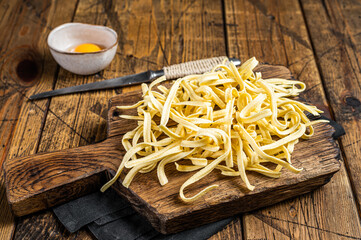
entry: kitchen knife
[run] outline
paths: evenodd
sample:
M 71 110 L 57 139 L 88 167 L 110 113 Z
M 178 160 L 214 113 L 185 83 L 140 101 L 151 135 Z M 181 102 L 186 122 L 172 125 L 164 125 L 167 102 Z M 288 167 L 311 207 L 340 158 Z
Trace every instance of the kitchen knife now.
M 150 70 L 145 72 L 140 73 L 116 78 L 92 83 L 70 87 L 55 90 L 41 93 L 33 95 L 29 97 L 30 100 L 39 99 L 61 95 L 98 90 L 121 87 L 126 86 L 137 84 L 150 82 L 154 79 L 165 75 L 167 79 L 173 79 L 186 76 L 192 74 L 200 74 L 212 70 L 213 67 L 223 62 L 227 57 L 217 57 L 177 64 L 165 67 L 161 70 L 155 71 Z M 229 58 L 228 60 L 233 62 L 236 65 L 241 65 L 241 60 L 234 58 Z

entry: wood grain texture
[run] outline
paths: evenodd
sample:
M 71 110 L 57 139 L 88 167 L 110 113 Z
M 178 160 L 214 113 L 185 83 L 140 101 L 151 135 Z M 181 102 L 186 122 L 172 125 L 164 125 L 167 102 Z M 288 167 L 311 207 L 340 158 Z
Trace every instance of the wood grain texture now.
M 14 213 L 21 216 L 37 211 L 45 209 L 91 192 L 97 191 L 101 186 L 101 176 L 104 171 L 108 169 L 115 169 L 124 152 L 119 150 L 119 145 L 117 143 L 121 139 L 112 139 L 112 141 L 107 140 L 101 143 L 82 147 L 49 153 L 42 153 L 32 156 L 25 157 L 5 164 L 5 171 L 7 175 L 6 180 L 14 179 L 13 183 L 9 186 L 8 199 Z M 35 177 L 36 181 L 28 182 Z M 16 177 L 11 175 L 17 171 Z
M 293 156 L 294 166 L 305 169 L 300 173 L 295 174 L 285 171 L 280 179 L 274 179 L 261 176 L 255 173 L 249 173 L 250 182 L 257 187 L 253 192 L 247 192 L 241 179 L 222 176 L 220 172 L 214 171 L 205 178 L 194 184 L 186 193 L 192 195 L 198 192 L 211 182 L 219 185 L 219 188 L 209 193 L 200 200 L 190 204 L 184 204 L 178 196 L 180 186 L 194 173 L 181 173 L 176 171 L 173 165 L 166 168 L 170 183 L 161 187 L 156 176 L 156 171 L 146 174 L 138 174 L 133 181 L 129 189 L 124 188 L 118 181 L 113 188 L 131 202 L 133 207 L 140 213 L 144 215 L 157 230 L 163 233 L 171 233 L 191 228 L 228 217 L 236 213 L 247 212 L 262 207 L 267 206 L 310 191 L 328 182 L 333 174 L 340 168 L 337 158 L 339 152 L 331 136 L 333 131 L 331 126 L 324 124 L 315 128 L 316 134 L 309 140 L 300 142 L 296 147 Z M 115 173 L 124 153 L 120 146 L 120 136 L 109 138 L 101 143 L 73 149 L 35 155 L 16 159 L 5 164 L 5 168 L 9 201 L 14 212 L 18 215 L 23 215 L 53 206 L 96 189 L 100 187 L 100 174 L 107 170 L 111 175 Z M 136 103 L 141 97 L 140 92 L 128 93 L 115 96 L 110 101 L 108 129 L 114 129 L 114 123 L 119 128 L 124 128 L 129 132 L 128 124 L 117 124 L 121 119 L 114 114 L 115 106 Z M 265 66 L 257 68 L 265 78 L 276 77 L 290 78 L 290 71 L 284 67 Z M 129 110 L 124 110 L 119 114 L 129 114 Z M 324 151 L 314 151 L 315 146 Z
M 10 239 L 12 236 L 15 228 L 15 224 L 13 214 L 12 214 L 7 200 L 6 195 L 5 183 L 2 169 L 1 168 L 0 175 L 0 210 L 0 239 Z
M 303 95 L 304 98 L 326 111 L 325 114 L 329 116 L 327 101 L 322 86 L 320 75 L 318 71 L 311 43 L 308 35 L 301 8 L 298 1 L 243 1 L 225 0 L 225 13 L 228 38 L 229 55 L 246 59 L 254 56 L 261 61 L 276 64 L 280 64 L 289 67 L 294 76 L 307 84 L 307 89 Z M 352 195 L 352 189 L 342 162 L 341 171 L 335 175 L 330 184 L 325 185 L 322 189 L 289 202 L 285 202 L 245 216 L 243 220 L 245 239 L 337 239 L 341 236 L 333 233 L 340 233 L 346 236 L 361 237 L 360 229 L 360 221 Z M 322 32 L 325 26 L 316 19 L 311 22 L 319 27 L 317 31 Z M 318 46 L 327 46 L 327 41 L 319 38 Z M 319 11 L 310 7 L 314 12 L 316 17 Z M 267 217 L 254 217 L 256 213 Z M 336 191 L 338 197 L 334 198 Z
M 336 121 L 343 125 L 346 131 L 346 135 L 341 140 L 341 146 L 344 150 L 345 161 L 356 196 L 360 213 L 361 191 L 361 134 L 361 70 L 360 66 L 361 56 L 361 38 L 360 31 L 361 19 L 360 17 L 361 5 L 360 1 L 301 1 L 311 38 L 322 75 L 324 88 L 329 97 L 329 103 Z M 327 44 L 320 44 L 323 42 L 327 42 Z M 314 24 L 316 20 L 318 24 Z
M 15 127 L 17 124 L 22 112 L 21 108 L 26 99 L 25 95 L 32 90 L 34 86 L 41 88 L 37 83 L 41 77 L 47 78 L 48 71 L 42 69 L 45 67 L 55 70 L 55 64 L 51 65 L 41 62 L 48 56 L 44 56 L 43 49 L 46 37 L 44 33 L 48 32 L 48 28 L 42 20 L 47 17 L 49 8 L 49 2 L 45 1 L 22 2 L 18 1 L 2 1 L 0 4 L 0 13 L 2 17 L 0 23 L 0 29 L 3 34 L 0 41 L 1 48 L 0 59 L 1 64 L 0 77 L 0 119 L 0 171 L 2 171 L 2 164 L 5 158 L 8 157 L 11 151 L 10 144 L 16 131 Z M 5 188 L 3 184 L 3 174 L 1 174 L 1 189 L 0 193 L 1 201 L 1 208 L 0 239 L 7 239 L 11 238 L 14 228 L 13 219 L 8 206 L 5 195 Z M 47 87 L 41 89 L 50 89 L 52 85 L 52 78 Z M 39 103 L 39 107 L 45 108 L 44 101 Z
M 49 239 L 71 239 L 92 240 L 97 239 L 91 235 L 84 230 L 80 230 L 77 232 L 72 234 L 68 232 L 62 224 L 53 215 L 51 211 L 37 213 L 26 217 L 19 218 L 19 222 L 16 227 L 16 232 L 13 239 L 18 240 Z M 32 225 L 32 228 L 28 227 Z
M 14 108 L 11 104 L 20 104 L 22 98 L 20 94 L 10 87 L 8 76 L 9 65 L 4 65 L 7 59 L 6 55 L 9 53 L 6 50 L 9 45 L 9 40 L 13 37 L 11 33 L 15 27 L 14 25 L 9 25 L 8 21 L 17 21 L 18 17 L 15 13 L 19 6 L 16 2 L 9 3 L 1 2 L 0 14 L 3 16 L 0 21 L 0 28 L 1 32 L 8 32 L 9 34 L 0 39 L 0 45 L 3 46 L 0 53 L 0 60 L 1 64 L 0 73 L 0 144 L 0 217 L 0 239 L 9 239 L 12 237 L 15 227 L 14 218 L 10 210 L 10 208 L 6 199 L 6 193 L 2 165 L 6 156 L 10 144 L 14 129 L 14 127 L 17 121 L 19 113 L 19 108 Z
M 233 221 L 229 224 L 221 231 L 220 231 L 216 234 L 212 236 L 209 240 L 226 239 L 233 239 L 242 240 L 242 226 L 240 218 L 237 218 L 237 219 Z
M 8 82 L 7 86 L 9 90 L 13 91 L 21 96 L 21 102 L 12 101 L 10 107 L 20 112 L 16 127 L 14 127 L 14 135 L 11 144 L 6 155 L 7 160 L 37 152 L 39 140 L 43 126 L 44 120 L 48 110 L 49 100 L 43 100 L 35 102 L 28 101 L 26 97 L 38 92 L 51 90 L 56 79 L 58 69 L 47 48 L 46 40 L 47 36 L 51 29 L 65 22 L 71 21 L 73 16 L 76 5 L 76 1 L 67 2 L 45 1 L 10 1 L 17 4 L 17 10 L 12 12 L 17 16 L 17 20 L 9 20 L 5 23 L 9 26 L 14 26 L 13 37 L 9 42 L 11 46 L 5 48 L 8 52 L 6 55 L 6 65 L 11 66 L 10 71 L 6 73 L 8 78 L 1 77 Z M 51 231 L 51 223 L 44 224 L 49 220 L 49 216 L 42 218 L 42 214 L 37 214 L 37 222 L 44 223 L 43 226 L 36 226 L 27 221 L 28 218 L 22 218 L 17 220 L 17 226 L 22 226 L 23 230 L 27 225 L 27 230 L 19 232 L 16 227 L 14 238 L 21 239 L 32 239 L 21 234 L 25 232 L 31 236 L 33 232 L 37 232 L 36 228 L 41 228 L 42 232 Z M 16 68 L 23 60 L 32 60 L 25 62 L 28 64 L 23 65 L 22 74 L 26 81 L 22 81 L 17 75 Z M 31 62 L 35 62 L 37 76 L 34 72 L 34 64 Z M 32 75 L 35 81 L 29 81 Z M 7 9 L 6 3 L 2 9 Z M 62 228 L 63 232 L 67 230 Z M 35 221 L 33 217 L 31 221 Z

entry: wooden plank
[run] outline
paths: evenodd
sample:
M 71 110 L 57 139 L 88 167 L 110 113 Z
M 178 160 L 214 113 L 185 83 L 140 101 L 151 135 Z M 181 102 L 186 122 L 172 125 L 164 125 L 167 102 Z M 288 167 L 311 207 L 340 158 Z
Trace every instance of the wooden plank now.
M 8 147 L 12 137 L 15 125 L 19 115 L 19 108 L 14 108 L 12 104 L 21 104 L 22 96 L 12 88 L 8 82 L 8 75 L 10 64 L 5 65 L 8 59 L 7 55 L 9 54 L 6 50 L 9 45 L 15 25 L 7 24 L 10 22 L 14 22 L 21 21 L 15 12 L 17 12 L 19 7 L 18 3 L 14 1 L 9 3 L 2 1 L 0 4 L 0 13 L 2 17 L 0 21 L 0 30 L 7 33 L 0 40 L 0 45 L 3 46 L 0 55 L 1 66 L 0 79 L 0 153 L 0 230 L 0 239 L 9 239 L 12 237 L 15 227 L 14 218 L 10 210 L 6 197 L 6 193 L 4 177 L 2 166 L 3 163 L 8 151 Z
M 344 151 L 346 166 L 352 182 L 359 208 L 361 200 L 361 165 L 360 161 L 361 151 L 361 139 L 360 135 L 361 129 L 361 69 L 360 65 L 361 57 L 361 37 L 360 30 L 361 20 L 360 16 L 361 4 L 359 1 L 348 1 L 301 1 L 310 35 L 323 79 L 323 84 L 327 93 L 330 105 L 335 118 L 346 130 L 346 135 L 341 138 L 341 145 Z
M 0 174 L 0 220 L 0 239 L 11 239 L 12 236 L 15 228 L 15 224 L 13 215 L 12 214 L 6 198 L 6 192 L 4 180 L 3 172 L 1 169 Z
M 46 45 L 46 38 L 52 27 L 71 20 L 77 2 L 61 3 L 53 4 L 49 1 L 33 1 L 24 3 L 23 1 L 12 1 L 2 5 L 2 8 L 18 17 L 15 19 L 4 17 L 5 24 L 8 28 L 13 27 L 13 30 L 2 31 L 13 34 L 5 34 L 3 39 L 9 42 L 10 45 L 2 44 L 4 51 L 2 55 L 3 64 L 1 80 L 6 82 L 6 90 L 8 94 L 4 95 L 5 99 L 9 99 L 9 104 L 3 104 L 7 107 L 18 114 L 20 120 L 14 126 L 14 137 L 12 141 L 12 145 L 7 144 L 8 150 L 2 157 L 7 157 L 7 162 L 15 157 L 36 152 L 41 128 L 47 110 L 48 100 L 44 100 L 35 102 L 29 102 L 25 97 L 33 94 L 38 91 L 42 91 L 51 90 L 53 86 L 54 76 L 57 70 L 56 64 L 52 59 Z M 6 133 L 11 134 L 11 131 L 1 131 L 1 134 Z M 24 222 L 27 218 L 20 219 L 20 225 Z M 10 95 L 10 93 L 18 96 L 18 100 Z M 12 3 L 16 4 L 17 8 L 10 7 Z M 10 234 L 5 239 L 10 239 L 12 234 Z M 20 237 L 17 232 L 14 237 Z M 5 39 L 9 35 L 12 39 Z M 11 114 L 7 113 L 7 117 L 11 117 Z M 5 195 L 2 199 L 6 201 Z M 29 224 L 34 229 L 34 225 Z
M 243 238 L 242 233 L 242 227 L 240 218 L 235 218 L 237 219 L 233 221 L 229 224 L 221 231 L 209 238 L 209 240 L 228 239 L 235 239 L 240 240 Z
M 52 211 L 45 211 L 47 212 L 38 213 L 25 217 L 19 218 L 19 222 L 16 228 L 16 232 L 14 236 L 14 240 L 22 240 L 26 239 L 30 240 L 35 239 L 72 239 L 91 240 L 96 239 L 89 234 L 84 230 L 80 230 L 76 233 L 72 234 L 66 230 L 64 226 L 54 217 Z
M 38 43 L 39 37 L 43 42 L 45 38 L 41 38 L 42 34 L 47 31 L 47 26 L 45 26 L 43 20 L 47 17 L 49 4 L 43 1 L 33 2 L 12 1 L 2 1 L 0 4 L 0 13 L 2 17 L 0 21 L 0 29 L 3 34 L 0 41 L 1 49 L 0 57 L 1 65 L 1 70 L 0 85 L 1 89 L 0 98 L 0 114 L 1 118 L 0 123 L 0 171 L 2 171 L 2 164 L 9 153 L 9 149 L 18 119 L 22 117 L 21 112 L 22 103 L 26 101 L 24 98 L 27 93 L 32 91 L 37 87 L 42 88 L 43 86 L 37 84 L 40 78 L 44 76 L 43 73 L 52 73 L 45 70 L 43 72 L 43 67 L 50 67 L 48 64 L 44 65 L 41 63 L 44 58 L 43 47 L 45 43 Z M 0 199 L 0 217 L 1 221 L 0 234 L 0 239 L 10 239 L 13 233 L 15 227 L 6 198 L 3 184 L 4 180 L 3 174 L 1 172 L 0 179 L 1 184 Z M 52 78 L 47 85 L 52 86 Z M 39 103 L 39 107 L 45 107 L 44 104 Z
M 216 2 L 209 5 L 202 2 L 186 2 L 170 4 L 155 2 L 153 7 L 151 1 L 127 3 L 119 2 L 80 1 L 75 17 L 75 21 L 103 24 L 110 26 L 119 33 L 119 50 L 115 59 L 107 70 L 93 77 L 78 77 L 60 69 L 56 88 L 88 82 L 151 69 L 160 69 L 163 65 L 217 55 L 225 55 L 222 24 L 204 28 L 202 22 L 209 22 L 222 23 L 221 4 Z M 105 122 L 104 115 L 107 109 L 107 101 L 114 91 L 104 91 L 63 98 L 59 97 L 52 100 L 39 148 L 39 152 L 72 147 L 92 143 L 105 137 Z M 38 124 L 39 120 L 28 118 L 27 122 L 34 129 L 41 129 Z M 34 231 L 28 224 L 23 232 Z M 192 40 L 197 33 L 197 46 Z M 212 51 L 201 51 L 207 47 L 211 47 Z M 23 140 L 31 139 L 29 134 L 24 136 Z M 219 33 L 218 38 L 211 36 L 215 33 Z M 49 225 L 41 224 L 41 227 L 49 228 Z M 204 46 L 201 50 L 198 46 Z
M 327 103 L 316 64 L 299 3 L 295 1 L 242 1 L 226 0 L 225 5 L 229 52 L 231 56 L 239 57 L 244 60 L 255 55 L 261 62 L 266 62 L 288 66 L 295 77 L 305 82 L 308 88 L 303 97 L 327 111 Z M 248 214 L 243 218 L 245 238 L 254 239 L 338 239 L 341 235 L 359 238 L 361 236 L 360 229 L 360 223 L 355 203 L 352 197 L 352 191 L 343 163 L 341 171 L 333 178 L 331 182 L 315 192 L 293 200 L 285 202 L 263 210 Z M 314 19 L 313 22 L 323 28 L 323 25 Z M 325 45 L 323 40 L 317 45 Z M 338 197 L 334 198 L 336 191 Z

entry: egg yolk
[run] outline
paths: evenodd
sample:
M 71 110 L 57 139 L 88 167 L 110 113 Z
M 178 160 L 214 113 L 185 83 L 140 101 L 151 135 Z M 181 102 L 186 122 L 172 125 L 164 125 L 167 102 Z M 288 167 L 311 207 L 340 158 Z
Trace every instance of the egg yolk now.
M 74 48 L 73 52 L 83 53 L 96 52 L 101 50 L 101 48 L 97 45 L 89 43 L 84 43 L 79 45 Z

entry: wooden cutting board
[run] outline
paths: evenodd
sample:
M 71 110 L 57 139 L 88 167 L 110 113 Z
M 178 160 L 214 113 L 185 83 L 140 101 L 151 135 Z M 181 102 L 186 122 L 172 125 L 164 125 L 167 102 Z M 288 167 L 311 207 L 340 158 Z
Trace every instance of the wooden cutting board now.
M 181 201 L 178 194 L 180 186 L 195 173 L 181 173 L 176 171 L 173 164 L 168 164 L 166 168 L 169 183 L 163 187 L 159 184 L 155 171 L 145 174 L 138 174 L 134 179 L 129 189 L 125 188 L 118 182 L 112 186 L 118 193 L 127 199 L 138 212 L 145 216 L 156 229 L 163 233 L 172 233 L 191 228 L 244 212 L 270 205 L 311 191 L 328 182 L 335 172 L 341 168 L 338 160 L 339 150 L 332 137 L 333 129 L 327 124 L 320 124 L 315 127 L 315 134 L 310 140 L 302 140 L 298 143 L 292 156 L 292 160 L 295 167 L 304 169 L 301 173 L 295 174 L 283 169 L 280 179 L 272 179 L 253 172 L 248 173 L 250 182 L 257 188 L 251 192 L 247 191 L 240 177 L 231 177 L 221 176 L 220 171 L 215 170 L 205 178 L 190 186 L 186 192 L 186 196 L 192 195 L 198 192 L 206 186 L 216 183 L 220 186 L 194 203 L 186 204 Z M 7 160 L 5 164 L 6 185 L 8 201 L 14 213 L 19 216 L 25 215 L 63 203 L 91 192 L 97 191 L 116 171 L 125 153 L 121 145 L 122 135 L 136 126 L 136 122 L 119 118 L 118 115 L 135 113 L 135 110 L 117 110 L 116 106 L 133 104 L 139 100 L 141 96 L 140 92 L 132 92 L 113 97 L 110 101 L 108 115 L 108 138 L 102 142 L 92 145 L 48 153 L 43 153 L 15 159 Z M 262 72 L 264 78 L 278 77 L 291 79 L 290 71 L 286 68 L 280 66 L 262 65 L 256 70 Z

